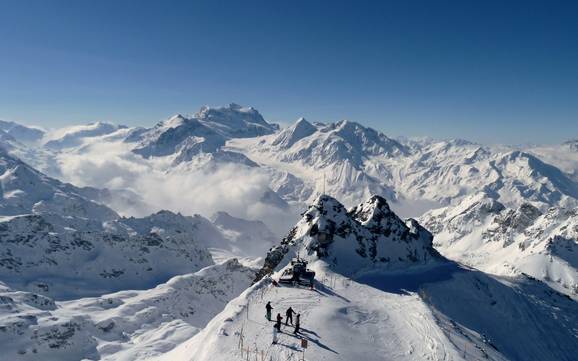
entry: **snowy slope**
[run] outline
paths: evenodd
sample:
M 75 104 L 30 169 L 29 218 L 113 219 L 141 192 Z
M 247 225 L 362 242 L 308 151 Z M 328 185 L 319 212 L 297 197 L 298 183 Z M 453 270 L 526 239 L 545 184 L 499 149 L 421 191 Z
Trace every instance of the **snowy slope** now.
M 265 354 L 266 360 L 283 360 L 298 359 L 302 354 L 301 339 L 309 340 L 305 358 L 312 361 L 323 360 L 521 360 L 534 361 L 557 360 L 573 360 L 578 350 L 575 327 L 577 306 L 575 302 L 530 279 L 502 279 L 463 269 L 451 264 L 427 269 L 420 272 L 388 275 L 380 275 L 377 282 L 370 280 L 353 280 L 329 271 L 324 272 L 323 264 L 315 264 L 314 268 L 321 280 L 314 291 L 290 287 L 273 287 L 267 279 L 255 285 L 229 304 L 204 330 L 182 345 L 158 359 L 178 361 L 225 360 L 245 360 L 247 352 L 240 349 L 242 334 L 244 350 L 250 349 L 250 360 Z M 302 334 L 293 336 L 293 327 L 283 326 L 278 345 L 272 345 L 272 324 L 264 319 L 264 306 L 270 300 L 276 312 L 283 313 L 290 305 L 302 315 Z
M 450 258 L 491 273 L 509 275 L 524 273 L 547 282 L 557 289 L 572 295 L 578 295 L 578 208 L 551 208 L 543 212 L 527 202 L 517 208 L 509 209 L 483 192 L 469 197 L 454 207 L 449 207 L 431 211 L 420 217 L 420 222 L 435 234 L 435 246 L 441 253 Z
M 326 186 L 326 193 L 340 196 L 346 205 L 351 206 L 376 193 L 392 200 L 393 207 L 414 215 L 418 215 L 429 209 L 459 201 L 465 196 L 482 189 L 494 193 L 505 205 L 514 206 L 525 201 L 531 201 L 543 208 L 558 204 L 569 206 L 578 204 L 578 183 L 573 176 L 576 169 L 568 165 L 561 170 L 539 158 L 536 151 L 527 152 L 504 146 L 485 146 L 461 140 L 436 141 L 429 139 L 414 140 L 402 139 L 398 142 L 374 130 L 352 122 L 343 121 L 326 125 L 312 124 L 301 118 L 296 123 L 276 134 L 250 139 L 233 139 L 227 142 L 227 149 L 243 153 L 261 165 L 272 169 L 272 189 L 285 193 L 288 199 L 297 199 L 305 203 L 311 202 Z M 292 184 L 302 183 L 308 191 L 298 191 Z M 325 186 L 322 180 L 324 174 L 326 179 Z
M 176 163 L 190 160 L 196 155 L 206 153 L 218 153 L 217 157 L 236 157 L 228 152 L 220 150 L 227 139 L 253 137 L 272 133 L 277 130 L 277 126 L 267 123 L 256 109 L 243 107 L 236 104 L 231 104 L 227 107 L 214 108 L 204 107 L 191 118 L 178 114 L 165 121 L 158 124 L 153 128 L 129 139 L 133 142 L 138 141 L 138 144 L 134 152 L 145 157 L 158 156 L 176 155 Z M 240 159 L 242 155 L 235 155 Z
M 214 263 L 207 248 L 217 248 L 235 255 L 251 255 L 262 254 L 272 243 L 274 236 L 263 223 L 248 221 L 223 214 L 215 224 L 200 215 L 185 216 L 167 211 L 161 211 L 145 217 L 121 217 L 111 209 L 90 199 L 110 197 L 110 192 L 91 188 L 79 188 L 50 178 L 4 152 L 0 156 L 0 272 L 0 279 L 15 289 L 23 289 L 61 299 L 100 294 L 130 288 L 149 288 L 178 274 L 189 273 Z
M 0 120 L 0 130 L 1 130 L 9 135 L 19 142 L 26 144 L 36 144 L 42 139 L 46 132 L 45 130 L 39 127 L 22 125 L 14 122 L 8 121 L 4 121 Z
M 56 214 L 4 217 L 0 223 L 0 279 L 14 288 L 23 289 L 61 299 L 68 299 L 81 296 L 98 295 L 117 290 L 151 287 L 173 276 L 197 270 L 213 263 L 211 256 L 198 239 L 204 236 L 192 231 L 194 223 L 179 224 L 178 216 L 167 212 L 162 215 L 166 222 L 158 222 L 159 214 L 141 219 L 120 219 L 104 222 L 92 219 L 65 217 Z M 166 218 L 176 219 L 168 229 Z M 139 227 L 143 222 L 151 226 Z
M 54 150 L 63 150 L 70 148 L 81 146 L 86 139 L 108 135 L 126 127 L 122 126 L 118 126 L 114 124 L 105 122 L 96 122 L 85 125 L 67 127 L 50 132 L 44 137 L 44 147 Z
M 352 229 L 350 234 L 363 234 L 347 218 L 354 218 L 365 229 L 383 235 L 391 230 L 390 236 L 380 239 L 386 253 L 399 254 L 395 244 L 403 239 L 396 230 L 402 223 L 387 215 L 386 208 L 375 198 L 357 207 L 347 214 L 335 200 L 324 196 L 308 210 L 280 247 L 289 246 L 310 262 L 309 267 L 316 272 L 315 289 L 291 286 L 274 286 L 271 280 L 279 277 L 288 261 L 288 257 L 274 256 L 276 249 L 269 252 L 268 261 L 277 260 L 277 267 L 265 264 L 265 269 L 276 269 L 271 278 L 264 277 L 233 301 L 198 334 L 172 351 L 154 360 L 184 361 L 265 359 L 270 360 L 289 360 L 302 358 L 301 340 L 308 340 L 308 346 L 304 355 L 307 360 L 474 360 L 479 359 L 502 360 L 572 360 L 578 351 L 576 323 L 578 319 L 578 305 L 571 299 L 528 277 L 497 278 L 433 256 L 429 262 L 416 262 L 411 259 L 400 259 L 395 268 L 373 265 L 369 269 L 367 261 L 356 252 L 358 245 L 355 237 L 341 237 L 337 231 L 324 256 L 309 252 L 315 242 L 307 232 L 315 225 L 339 224 Z M 283 326 L 278 343 L 272 344 L 273 323 L 264 319 L 265 305 L 269 301 L 274 305 L 273 315 L 284 312 L 291 305 L 301 316 L 302 333 L 295 335 L 291 326 Z M 426 241 L 421 238 L 413 241 L 419 243 Z
M 63 302 L 55 302 L 51 299 L 37 294 L 13 290 L 0 283 L 0 344 L 2 348 L 1 360 L 67 360 L 76 361 L 81 359 L 102 360 L 139 360 L 163 353 L 195 334 L 210 321 L 213 316 L 222 310 L 227 302 L 238 295 L 248 286 L 254 277 L 255 271 L 240 265 L 235 259 L 222 264 L 208 267 L 195 273 L 180 275 L 152 289 L 137 291 L 124 291 L 95 298 L 86 298 Z
M 222 231 L 230 241 L 232 251 L 239 255 L 260 257 L 277 242 L 277 238 L 271 230 L 261 221 L 251 221 L 235 217 L 225 212 L 217 212 L 211 219 L 212 223 Z
M 91 201 L 81 196 L 82 190 L 46 176 L 19 160 L 13 157 L 0 148 L 0 196 L 0 214 L 5 216 L 25 214 L 37 214 L 56 213 L 62 216 L 81 217 L 104 221 L 118 218 L 117 214 L 109 208 Z
M 537 146 L 531 147 L 528 151 L 535 155 L 546 162 L 555 166 L 561 170 L 573 176 L 574 181 L 578 181 L 578 140 L 572 140 L 559 145 Z

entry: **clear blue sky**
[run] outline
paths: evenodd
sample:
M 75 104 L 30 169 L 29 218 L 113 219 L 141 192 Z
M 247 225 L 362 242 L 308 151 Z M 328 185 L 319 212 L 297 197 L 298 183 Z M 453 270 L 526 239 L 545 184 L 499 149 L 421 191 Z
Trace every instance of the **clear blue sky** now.
M 459 137 L 484 142 L 558 142 L 578 135 L 578 1 L 496 1 L 298 1 L 104 1 L 0 0 L 0 118 L 52 127 L 101 119 L 129 125 L 150 125 L 173 114 L 195 112 L 202 104 L 222 105 L 234 102 L 257 107 L 268 120 L 289 122 L 300 116 L 316 121 L 355 120 L 393 135 L 427 135 L 435 137 Z

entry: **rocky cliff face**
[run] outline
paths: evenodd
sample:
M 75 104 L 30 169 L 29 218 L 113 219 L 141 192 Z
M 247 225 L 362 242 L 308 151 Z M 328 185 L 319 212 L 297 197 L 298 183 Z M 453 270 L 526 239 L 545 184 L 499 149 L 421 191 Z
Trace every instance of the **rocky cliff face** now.
M 375 196 L 348 211 L 345 207 L 334 198 L 324 195 L 318 198 L 303 214 L 302 218 L 283 240 L 281 244 L 271 249 L 266 258 L 264 267 L 259 272 L 258 279 L 278 268 L 284 266 L 289 259 L 297 255 L 313 259 L 322 259 L 341 274 L 353 275 L 359 272 L 377 269 L 398 269 L 426 263 L 439 259 L 439 255 L 432 246 L 432 235 L 415 220 L 403 221 L 392 211 L 384 198 Z
M 543 211 L 529 203 L 524 203 L 516 208 L 508 208 L 484 192 L 469 197 L 455 206 L 431 211 L 420 217 L 420 221 L 435 234 L 435 247 L 445 256 L 488 272 L 510 275 L 525 273 L 544 281 L 566 293 L 578 295 L 578 209 L 574 208 L 553 207 Z
M 211 256 L 199 239 L 203 237 L 195 230 L 195 224 L 178 222 L 180 217 L 166 211 L 165 218 L 170 217 L 174 220 L 169 227 L 166 222 L 155 222 L 155 215 L 139 219 L 122 219 L 101 223 L 93 220 L 64 218 L 55 214 L 47 215 L 27 215 L 5 218 L 0 222 L 0 278 L 13 287 L 64 299 L 82 296 L 99 295 L 104 293 L 128 288 L 137 289 L 151 287 L 177 274 L 192 272 L 213 263 Z M 145 228 L 135 226 L 137 222 L 151 224 Z

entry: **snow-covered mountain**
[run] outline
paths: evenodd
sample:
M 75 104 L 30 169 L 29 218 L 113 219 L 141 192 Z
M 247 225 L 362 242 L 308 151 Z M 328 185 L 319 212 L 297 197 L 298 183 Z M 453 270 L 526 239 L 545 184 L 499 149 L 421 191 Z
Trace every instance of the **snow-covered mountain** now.
M 480 359 L 503 360 L 572 360 L 578 350 L 576 327 L 578 306 L 575 301 L 524 275 L 514 278 L 500 278 L 462 267 L 437 255 L 431 246 L 431 236 L 413 220 L 409 229 L 389 208 L 382 198 L 373 198 L 348 212 L 333 198 L 322 196 L 308 210 L 279 247 L 293 249 L 285 254 L 277 248 L 271 251 L 256 283 L 231 302 L 203 330 L 181 345 L 154 360 L 188 361 L 253 359 L 282 360 L 304 357 L 308 360 L 475 360 Z M 316 272 L 314 290 L 295 285 L 279 286 L 273 282 L 286 269 L 290 256 L 298 254 L 309 263 L 309 267 Z M 265 305 L 271 301 L 274 315 L 291 307 L 301 315 L 301 331 L 295 335 L 292 325 L 283 325 L 277 343 L 273 343 L 273 323 L 265 320 Z M 361 243 L 371 239 L 376 236 L 377 253 L 395 258 L 395 267 L 385 267 L 358 250 L 363 249 Z M 320 253 L 319 234 L 330 240 Z M 304 340 L 309 344 L 306 349 L 301 345 Z
M 573 142 L 546 146 L 486 146 L 462 140 L 394 138 L 355 122 L 317 123 L 301 119 L 283 130 L 265 120 L 255 109 L 233 104 L 218 108 L 204 107 L 193 116 L 177 115 L 150 128 L 129 128 L 102 122 L 48 131 L 6 123 L 0 123 L 0 282 L 0 346 L 23 359 L 102 359 L 231 360 L 245 358 L 248 346 L 256 357 L 277 360 L 296 358 L 302 337 L 310 341 L 307 360 L 396 359 L 572 360 L 577 353 L 577 271 L 578 155 Z M 263 306 L 268 299 L 279 313 L 290 305 L 302 313 L 303 333 L 295 338 L 286 327 L 279 344 L 271 347 L 271 325 L 263 319 Z M 294 256 L 305 258 L 316 274 L 315 290 L 272 286 L 271 278 L 278 278 Z M 281 243 L 268 227 L 284 231 L 297 222 Z M 259 273 L 228 259 L 238 255 L 244 265 L 259 265 Z M 210 220 L 196 213 L 215 214 Z M 420 218 L 403 220 L 396 214 Z M 299 220 L 296 210 L 306 209 Z M 447 260 L 441 255 L 480 271 Z M 245 351 L 239 350 L 242 335 Z
M 28 214 L 55 214 L 65 217 L 80 217 L 93 220 L 102 221 L 112 220 L 119 217 L 114 211 L 103 205 L 89 200 L 81 195 L 84 190 L 48 177 L 29 166 L 20 160 L 11 156 L 4 150 L 0 148 L 0 196 L 0 215 L 9 216 Z
M 97 360 L 140 360 L 164 353 L 199 332 L 226 304 L 249 286 L 254 277 L 255 270 L 243 266 L 234 259 L 221 264 L 210 266 L 197 272 L 177 276 L 153 288 L 140 291 L 123 291 L 94 298 L 85 298 L 63 302 L 57 302 L 40 294 L 13 290 L 0 282 L 0 343 L 2 347 L 1 360 L 41 360 L 75 361 L 83 359 Z
M 249 163 L 241 154 L 233 154 L 227 151 L 221 150 L 227 139 L 254 137 L 275 132 L 279 127 L 266 122 L 258 111 L 253 108 L 242 107 L 236 104 L 231 104 L 227 107 L 213 108 L 204 106 L 200 111 L 190 118 L 178 114 L 158 124 L 154 128 L 129 137 L 130 141 L 140 143 L 133 151 L 143 157 L 175 155 L 176 163 L 192 160 L 197 155 L 206 153 L 215 155 L 217 160 L 237 161 Z
M 524 203 L 514 209 L 506 207 L 483 192 L 469 197 L 456 206 L 433 210 L 422 216 L 419 221 L 435 235 L 435 247 L 446 256 L 482 270 L 496 274 L 513 275 L 524 273 L 546 282 L 566 293 L 578 296 L 578 208 L 566 208 L 553 207 L 543 212 L 529 203 Z
M 127 129 L 123 126 L 118 126 L 114 124 L 105 122 L 96 122 L 85 125 L 75 126 L 63 128 L 47 134 L 44 141 L 45 141 L 44 147 L 53 150 L 64 150 L 68 148 L 78 147 L 83 144 L 83 140 L 87 138 L 99 137 L 111 134 L 121 129 Z
M 19 142 L 27 144 L 35 144 L 41 141 L 44 136 L 46 131 L 39 127 L 26 126 L 10 121 L 4 121 L 0 120 L 0 130 L 1 130 L 12 137 Z
M 428 139 L 414 140 L 403 139 L 396 141 L 374 130 L 352 122 L 344 121 L 327 125 L 310 123 L 300 118 L 296 123 L 278 133 L 257 138 L 228 140 L 226 148 L 243 153 L 262 166 L 271 169 L 273 189 L 282 193 L 289 199 L 298 199 L 302 202 L 310 202 L 325 188 L 326 193 L 340 196 L 346 205 L 351 206 L 376 193 L 392 200 L 392 206 L 400 210 L 408 210 L 410 214 L 418 215 L 429 209 L 457 202 L 466 196 L 480 190 L 494 193 L 503 203 L 512 206 L 524 202 L 533 202 L 542 209 L 558 203 L 567 206 L 578 204 L 578 184 L 568 169 L 562 170 L 543 161 L 533 153 L 518 150 L 511 147 L 484 146 L 461 140 L 437 141 Z
M 27 215 L 4 217 L 0 223 L 0 278 L 12 287 L 40 293 L 61 299 L 68 299 L 81 296 L 97 295 L 124 289 L 140 289 L 153 286 L 173 276 L 197 270 L 213 263 L 211 256 L 198 239 L 203 236 L 193 231 L 195 227 L 194 223 L 180 221 L 178 215 L 166 212 L 141 219 L 119 219 L 105 222 L 78 217 L 66 217 L 53 213 L 38 215 Z
M 569 149 L 573 151 L 574 151 L 578 152 L 578 139 L 574 139 L 576 140 L 572 140 L 564 142 L 563 145 Z
M 174 276 L 194 271 L 214 263 L 207 248 L 217 248 L 241 255 L 255 254 L 256 250 L 264 250 L 271 244 L 273 236 L 264 224 L 221 215 L 215 224 L 200 215 L 185 216 L 167 211 L 161 211 L 146 217 L 120 217 L 116 212 L 104 205 L 91 200 L 111 196 L 107 191 L 90 188 L 79 188 L 48 177 L 15 158 L 2 151 L 0 160 L 0 279 L 13 288 L 44 294 L 59 299 L 68 299 L 81 296 L 98 295 L 118 290 L 149 288 Z M 240 244 L 249 245 L 253 248 L 244 249 Z
M 260 257 L 277 242 L 277 238 L 273 232 L 261 221 L 252 221 L 234 217 L 225 212 L 217 212 L 211 219 L 212 223 L 220 229 L 231 241 L 231 250 L 237 254 Z
M 318 198 L 303 214 L 302 218 L 283 240 L 280 245 L 271 249 L 259 274 L 259 278 L 286 266 L 289 260 L 298 256 L 309 256 L 322 258 L 329 266 L 339 270 L 341 274 L 351 276 L 361 272 L 378 269 L 403 269 L 416 264 L 426 264 L 437 261 L 439 254 L 432 248 L 432 235 L 412 218 L 404 222 L 391 210 L 383 197 L 375 196 L 348 211 L 342 204 L 332 197 L 324 195 Z

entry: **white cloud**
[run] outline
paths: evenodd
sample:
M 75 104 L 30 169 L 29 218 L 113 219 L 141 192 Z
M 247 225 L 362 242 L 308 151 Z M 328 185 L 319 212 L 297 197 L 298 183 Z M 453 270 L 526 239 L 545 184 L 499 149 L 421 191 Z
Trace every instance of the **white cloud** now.
M 79 186 L 92 186 L 102 188 L 131 190 L 142 197 L 147 206 L 135 209 L 133 205 L 114 202 L 113 207 L 122 214 L 140 216 L 164 209 L 189 215 L 198 213 L 208 217 L 218 211 L 225 211 L 237 217 L 262 220 L 278 234 L 284 234 L 296 220 L 295 212 L 282 210 L 272 205 L 266 204 L 261 201 L 264 193 L 269 189 L 267 175 L 258 168 L 252 168 L 241 165 L 226 164 L 210 170 L 194 169 L 170 166 L 170 159 L 147 160 L 131 153 L 129 145 L 119 142 L 111 143 L 107 142 L 100 144 L 93 143 L 74 153 L 59 154 L 58 160 L 64 180 Z

